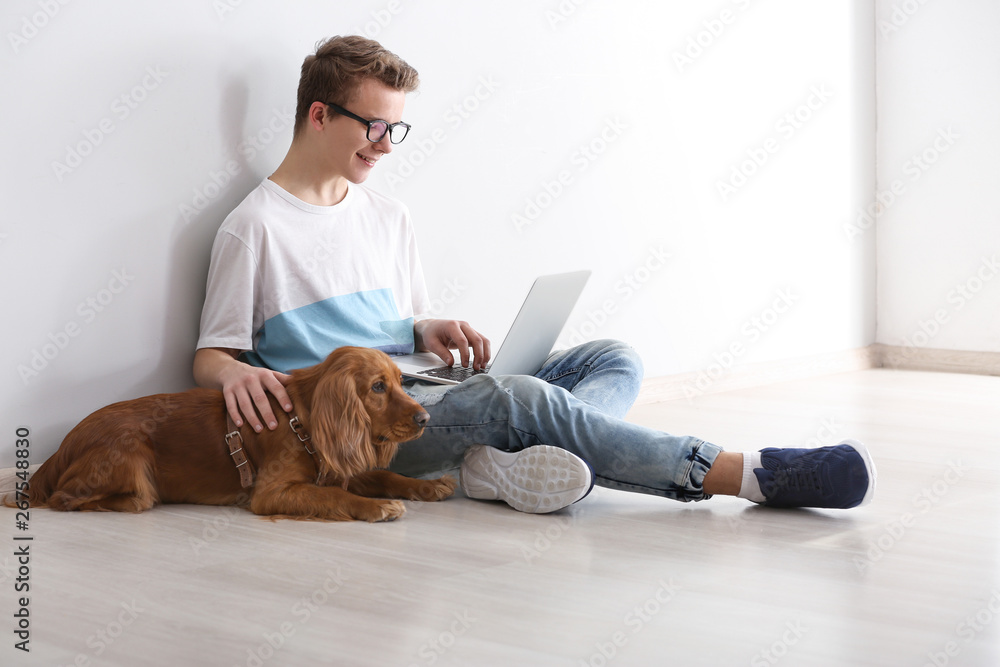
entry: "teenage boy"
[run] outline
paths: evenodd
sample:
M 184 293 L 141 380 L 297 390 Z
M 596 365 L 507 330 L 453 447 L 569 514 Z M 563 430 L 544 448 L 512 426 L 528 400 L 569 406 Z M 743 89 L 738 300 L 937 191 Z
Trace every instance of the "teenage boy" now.
M 293 410 L 284 386 L 291 370 L 318 363 L 340 345 L 361 345 L 395 353 L 431 351 L 450 364 L 456 348 L 462 364 L 483 368 L 491 357 L 490 341 L 465 321 L 429 318 L 430 307 L 410 216 L 405 206 L 362 185 L 373 170 L 411 130 L 403 120 L 404 98 L 418 87 L 418 72 L 376 42 L 360 37 L 337 37 L 321 43 L 302 65 L 292 143 L 284 160 L 223 222 L 214 244 L 194 370 L 198 384 L 222 389 L 229 412 L 237 426 L 245 420 L 258 431 L 278 425 L 266 397 L 270 392 L 287 412 Z M 550 513 L 584 497 L 593 484 L 689 501 L 726 493 L 769 506 L 851 508 L 871 500 L 876 471 L 865 446 L 853 440 L 817 449 L 766 449 L 753 453 L 734 453 L 692 436 L 679 437 L 622 421 L 639 392 L 643 367 L 631 347 L 615 341 L 596 341 L 553 354 L 535 376 L 478 376 L 454 386 L 409 383 L 408 388 L 431 415 L 423 438 L 402 448 L 391 468 L 414 476 L 461 466 L 461 485 L 468 497 L 501 500 L 522 511 Z

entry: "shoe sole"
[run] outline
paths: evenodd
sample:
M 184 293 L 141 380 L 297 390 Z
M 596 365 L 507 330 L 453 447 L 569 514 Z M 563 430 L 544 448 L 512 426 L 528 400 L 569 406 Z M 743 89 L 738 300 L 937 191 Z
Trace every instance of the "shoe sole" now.
M 865 495 L 861 502 L 854 507 L 861 507 L 867 505 L 872 501 L 876 487 L 877 471 L 873 460 L 868 449 L 864 444 L 857 440 L 848 438 L 841 441 L 838 445 L 846 445 L 851 447 L 856 450 L 863 460 L 868 474 L 869 481 L 869 485 Z
M 470 498 L 488 500 L 501 500 L 520 512 L 540 514 L 553 512 L 577 502 L 589 494 L 593 486 L 593 472 L 584 460 L 565 450 L 554 446 L 540 445 L 516 452 L 505 452 L 489 446 L 477 445 L 467 450 L 460 472 L 460 482 L 463 492 Z

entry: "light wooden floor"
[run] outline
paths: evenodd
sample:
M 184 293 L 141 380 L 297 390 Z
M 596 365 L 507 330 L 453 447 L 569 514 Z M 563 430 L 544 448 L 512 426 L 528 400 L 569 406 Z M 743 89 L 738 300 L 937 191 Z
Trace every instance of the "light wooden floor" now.
M 14 510 L 0 509 L 4 545 L 0 575 L 1 665 L 255 666 L 268 665 L 592 665 L 1000 665 L 1000 377 L 869 370 L 636 408 L 629 419 L 680 433 L 694 433 L 731 449 L 830 443 L 851 435 L 867 442 L 878 464 L 879 486 L 872 506 L 854 511 L 775 511 L 724 498 L 685 504 L 599 489 L 577 506 L 548 517 L 519 514 L 502 505 L 459 498 L 431 505 L 410 504 L 406 517 L 387 525 L 268 522 L 234 509 L 168 505 L 141 515 L 31 513 L 31 654 L 14 651 Z

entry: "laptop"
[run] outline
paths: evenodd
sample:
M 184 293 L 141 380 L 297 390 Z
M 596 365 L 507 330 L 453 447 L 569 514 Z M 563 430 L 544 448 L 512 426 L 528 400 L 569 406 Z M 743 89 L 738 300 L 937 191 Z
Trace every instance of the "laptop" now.
M 456 352 L 454 366 L 449 367 L 435 354 L 427 352 L 392 357 L 404 376 L 442 384 L 456 384 L 477 374 L 508 375 L 515 374 L 532 375 L 538 371 L 550 354 L 592 271 L 584 270 L 573 272 L 541 276 L 535 280 L 506 337 L 487 368 L 478 371 L 461 366 L 460 358 Z

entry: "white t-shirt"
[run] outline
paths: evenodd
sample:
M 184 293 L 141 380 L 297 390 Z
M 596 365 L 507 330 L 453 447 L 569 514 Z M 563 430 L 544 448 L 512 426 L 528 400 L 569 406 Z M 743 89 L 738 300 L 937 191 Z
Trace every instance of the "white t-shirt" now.
M 413 352 L 413 323 L 429 314 L 429 301 L 408 210 L 400 203 L 360 185 L 350 184 L 345 199 L 334 206 L 315 206 L 298 199 L 266 178 L 226 219 L 219 230 L 213 246 L 198 348 L 217 347 L 244 350 L 249 363 L 284 372 L 320 363 L 335 348 L 348 345 L 376 348 L 391 354 Z

